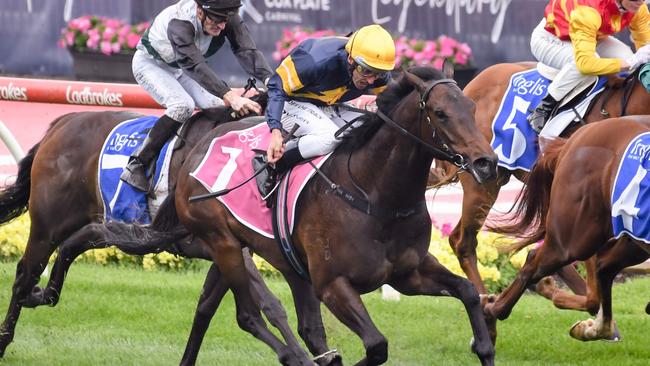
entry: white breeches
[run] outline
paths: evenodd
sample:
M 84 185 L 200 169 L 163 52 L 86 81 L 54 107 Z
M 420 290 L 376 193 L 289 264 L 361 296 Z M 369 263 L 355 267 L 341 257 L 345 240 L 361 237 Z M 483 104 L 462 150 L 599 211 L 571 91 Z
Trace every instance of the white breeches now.
M 139 85 L 143 87 L 155 101 L 166 108 L 165 114 L 176 121 L 183 123 L 191 117 L 195 108 L 206 109 L 218 107 L 223 105 L 223 100 L 209 92 L 180 69 L 173 68 L 153 58 L 145 52 L 137 50 L 133 57 L 132 66 L 134 76 Z
M 320 107 L 310 103 L 290 100 L 285 103 L 281 122 L 284 129 L 290 131 L 296 123 L 300 126 L 295 132 L 295 136 L 301 137 L 297 140 L 298 148 L 303 158 L 309 158 L 330 153 L 336 148 L 340 141 L 334 137 L 335 132 L 347 122 L 361 115 L 360 113 L 342 109 L 337 112 L 335 107 Z M 294 147 L 296 142 L 291 141 L 287 146 L 288 149 Z M 353 126 L 357 126 L 356 122 Z
M 573 46 L 570 41 L 564 41 L 544 29 L 546 22 L 544 18 L 533 31 L 531 37 L 531 51 L 535 58 L 541 63 L 560 70 L 560 71 L 548 88 L 550 94 L 554 99 L 559 101 L 564 97 L 577 85 L 584 79 L 589 77 L 582 74 L 578 69 L 575 62 Z M 618 58 L 625 59 L 632 56 L 633 52 L 629 46 L 612 36 L 599 40 L 596 49 L 596 56 L 607 58 Z

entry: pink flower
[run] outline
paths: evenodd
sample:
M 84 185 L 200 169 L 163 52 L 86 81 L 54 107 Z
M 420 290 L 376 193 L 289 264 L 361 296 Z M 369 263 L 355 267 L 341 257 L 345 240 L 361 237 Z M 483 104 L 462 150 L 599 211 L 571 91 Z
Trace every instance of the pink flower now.
M 432 66 L 437 69 L 441 70 L 444 62 L 444 58 L 438 58 L 436 59 L 435 59 Z
M 132 27 L 128 25 L 124 25 L 119 29 L 118 34 L 119 36 L 124 37 L 130 33 Z
M 74 44 L 75 34 L 74 32 L 70 31 L 69 31 L 64 34 L 65 43 L 64 41 L 64 43 L 69 46 L 71 46 Z
M 112 44 L 108 41 L 102 41 L 100 44 L 100 51 L 106 55 L 110 55 L 112 52 Z
M 104 40 L 111 41 L 116 34 L 116 28 L 106 27 L 103 32 L 102 37 Z
M 121 50 L 121 44 L 116 42 L 111 44 L 111 48 L 113 53 L 119 53 Z
M 86 43 L 86 47 L 90 49 L 97 49 L 99 44 L 99 40 L 98 39 L 88 38 L 87 42 Z
M 131 33 L 127 35 L 126 41 L 128 48 L 133 49 L 135 49 L 141 38 L 141 37 L 139 34 Z
M 440 229 L 443 237 L 449 237 L 453 230 L 453 228 L 451 224 L 447 222 L 448 223 L 443 224 L 442 228 Z
M 122 22 L 120 20 L 111 18 L 104 18 L 104 24 L 106 28 L 111 28 L 115 30 L 116 29 L 120 28 L 122 26 Z

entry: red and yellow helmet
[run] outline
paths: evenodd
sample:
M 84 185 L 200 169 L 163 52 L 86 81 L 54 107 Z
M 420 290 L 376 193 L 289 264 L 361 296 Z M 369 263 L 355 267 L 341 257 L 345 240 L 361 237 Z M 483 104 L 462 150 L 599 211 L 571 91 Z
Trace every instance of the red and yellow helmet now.
M 355 62 L 363 67 L 373 71 L 381 72 L 385 72 L 393 70 L 395 66 L 395 45 L 391 36 L 384 28 L 376 24 L 360 27 L 349 39 L 345 48 Z

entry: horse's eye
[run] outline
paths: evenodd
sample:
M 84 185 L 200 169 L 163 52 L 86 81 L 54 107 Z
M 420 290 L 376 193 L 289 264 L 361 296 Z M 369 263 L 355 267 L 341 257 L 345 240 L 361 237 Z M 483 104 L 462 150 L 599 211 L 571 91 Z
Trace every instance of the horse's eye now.
M 435 110 L 434 111 L 434 115 L 435 115 L 437 119 L 446 119 L 447 116 L 443 110 L 437 109 Z

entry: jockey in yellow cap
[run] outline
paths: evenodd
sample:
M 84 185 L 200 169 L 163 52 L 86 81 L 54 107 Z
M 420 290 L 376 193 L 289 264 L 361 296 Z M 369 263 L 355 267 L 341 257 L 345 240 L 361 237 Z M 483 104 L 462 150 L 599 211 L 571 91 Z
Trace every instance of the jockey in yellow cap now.
M 284 59 L 271 78 L 268 85 L 269 100 L 266 112 L 267 122 L 271 130 L 272 136 L 267 152 L 267 161 L 275 164 L 275 173 L 280 174 L 302 160 L 332 152 L 339 142 L 334 136 L 335 132 L 348 121 L 358 117 L 359 113 L 327 107 L 333 104 L 349 101 L 364 94 L 376 94 L 382 91 L 390 80 L 390 72 L 395 68 L 395 46 L 391 35 L 379 25 L 363 26 L 350 37 L 330 37 L 304 40 Z M 288 143 L 285 150 L 280 129 L 291 130 L 296 123 L 300 126 L 295 133 L 300 139 Z M 262 178 L 257 182 L 264 197 L 272 187 L 273 182 Z

